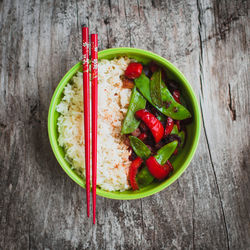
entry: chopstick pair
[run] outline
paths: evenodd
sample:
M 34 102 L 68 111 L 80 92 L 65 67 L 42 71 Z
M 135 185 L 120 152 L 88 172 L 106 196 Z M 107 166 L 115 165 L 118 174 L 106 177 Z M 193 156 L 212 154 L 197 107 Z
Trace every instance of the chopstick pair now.
M 90 106 L 89 79 L 89 31 L 88 27 L 82 27 L 82 43 L 83 65 L 83 86 L 84 108 L 84 126 L 85 148 L 85 158 L 86 188 L 87 210 L 87 216 L 90 217 Z M 91 34 L 91 76 L 92 112 L 92 195 L 93 217 L 93 224 L 95 224 L 96 204 L 96 189 L 97 167 L 97 129 L 98 107 L 98 34 Z

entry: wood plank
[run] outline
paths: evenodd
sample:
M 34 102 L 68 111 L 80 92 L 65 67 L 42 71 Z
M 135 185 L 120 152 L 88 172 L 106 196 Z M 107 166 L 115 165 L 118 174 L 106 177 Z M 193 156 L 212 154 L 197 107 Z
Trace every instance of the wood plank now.
M 248 54 L 249 40 L 248 10 L 246 1 L 228 1 L 224 2 L 216 1 L 210 4 L 208 0 L 201 3 L 200 16 L 200 35 L 202 44 L 201 49 L 200 63 L 201 67 L 201 79 L 202 93 L 201 104 L 205 127 L 205 134 L 209 152 L 210 160 L 212 164 L 217 187 L 220 197 L 225 226 L 227 234 L 228 248 L 233 249 L 246 249 L 250 246 L 249 235 L 250 226 L 249 215 L 250 202 L 248 194 L 249 186 L 249 165 L 250 161 L 249 154 L 249 77 L 248 73 L 249 65 L 249 58 Z

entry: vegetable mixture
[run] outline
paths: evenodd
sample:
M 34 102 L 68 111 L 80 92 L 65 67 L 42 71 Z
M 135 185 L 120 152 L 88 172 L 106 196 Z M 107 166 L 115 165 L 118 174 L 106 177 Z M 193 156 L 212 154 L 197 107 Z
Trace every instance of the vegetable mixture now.
M 191 115 L 185 106 L 185 102 L 181 97 L 181 93 L 176 82 L 167 78 L 166 72 L 159 66 L 153 62 L 145 66 L 136 62 L 131 62 L 125 71 L 125 76 L 122 76 L 123 88 L 127 88 L 132 89 L 128 110 L 122 125 L 121 133 L 128 136 L 128 145 L 131 150 L 131 154 L 128 160 L 132 161 L 129 171 L 129 181 L 133 190 L 137 190 L 141 187 L 148 185 L 155 180 L 164 180 L 169 176 L 174 169 L 169 159 L 173 155 L 177 155 L 179 150 L 182 148 L 185 142 L 186 134 L 183 120 L 190 121 Z

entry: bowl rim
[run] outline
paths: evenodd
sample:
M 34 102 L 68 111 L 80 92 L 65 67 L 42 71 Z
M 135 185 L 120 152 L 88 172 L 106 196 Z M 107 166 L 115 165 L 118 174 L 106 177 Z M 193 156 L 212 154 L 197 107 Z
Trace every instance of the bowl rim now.
M 183 74 L 180 70 L 166 59 L 152 52 L 146 50 L 134 48 L 124 47 L 119 47 L 117 48 L 112 48 L 104 50 L 98 52 L 98 57 L 104 57 L 109 55 L 118 54 L 124 54 L 128 53 L 141 54 L 159 62 L 172 71 L 180 78 L 182 83 L 185 87 L 191 97 L 193 104 L 194 117 L 196 117 L 194 121 L 197 128 L 195 133 L 193 142 L 189 153 L 185 160 L 176 173 L 173 174 L 170 178 L 151 189 L 146 190 L 142 193 L 138 193 L 135 191 L 129 194 L 125 193 L 115 193 L 97 188 L 96 192 L 97 195 L 111 199 L 124 200 L 130 200 L 143 198 L 152 195 L 161 191 L 165 189 L 179 178 L 183 173 L 189 165 L 194 155 L 197 148 L 200 136 L 201 122 L 201 118 L 199 105 L 196 97 L 192 87 Z M 48 132 L 50 144 L 54 154 L 59 164 L 71 179 L 79 185 L 85 189 L 85 183 L 71 168 L 67 166 L 66 161 L 60 153 L 58 149 L 59 147 L 53 128 L 54 118 L 54 114 L 56 106 L 56 100 L 61 94 L 65 86 L 65 82 L 69 82 L 69 81 L 81 67 L 81 60 L 71 68 L 64 76 L 60 81 L 55 90 L 52 97 L 49 108 L 48 117 Z

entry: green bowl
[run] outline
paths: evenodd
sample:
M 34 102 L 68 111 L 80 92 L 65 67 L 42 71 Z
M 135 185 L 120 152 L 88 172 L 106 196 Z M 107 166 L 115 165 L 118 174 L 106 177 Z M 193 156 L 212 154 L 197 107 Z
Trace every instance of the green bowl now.
M 150 61 L 154 61 L 165 69 L 169 77 L 176 80 L 180 85 L 181 91 L 187 104 L 187 106 L 192 115 L 192 122 L 187 127 L 187 135 L 186 142 L 184 147 L 173 160 L 174 171 L 170 177 L 164 181 L 160 182 L 156 181 L 149 185 L 137 191 L 128 190 L 123 192 L 115 191 L 116 192 L 107 191 L 97 188 L 97 195 L 113 199 L 124 200 L 137 199 L 149 196 L 161 191 L 178 179 L 188 166 L 196 150 L 198 144 L 200 133 L 200 125 L 201 121 L 199 108 L 197 100 L 191 86 L 183 75 L 175 66 L 165 59 L 160 56 L 148 51 L 134 48 L 114 48 L 101 51 L 98 54 L 99 59 L 112 59 L 121 56 L 127 56 L 145 64 L 149 63 Z M 59 114 L 56 110 L 56 107 L 60 102 L 63 96 L 63 90 L 65 86 L 76 73 L 81 70 L 82 66 L 81 62 L 79 62 L 67 72 L 58 85 L 54 93 L 50 104 L 48 118 L 48 130 L 50 143 L 57 160 L 66 173 L 78 184 L 82 187 L 85 187 L 85 182 L 82 177 L 81 177 L 72 170 L 70 165 L 64 158 L 65 153 L 63 148 L 58 145 L 58 139 L 57 121 Z

